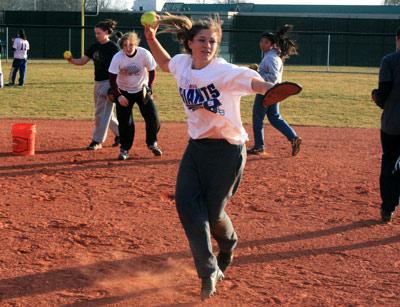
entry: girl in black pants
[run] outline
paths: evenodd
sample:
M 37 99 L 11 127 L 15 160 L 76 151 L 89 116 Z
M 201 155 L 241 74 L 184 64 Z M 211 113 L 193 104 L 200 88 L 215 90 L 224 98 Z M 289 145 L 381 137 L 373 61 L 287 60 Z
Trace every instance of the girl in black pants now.
M 150 52 L 144 48 L 138 47 L 139 41 L 136 33 L 132 32 L 123 35 L 119 42 L 121 49 L 113 58 L 109 68 L 111 89 L 113 98 L 116 102 L 116 108 L 119 125 L 119 130 L 121 147 L 119 157 L 120 160 L 126 160 L 134 141 L 135 127 L 132 111 L 133 105 L 137 103 L 146 125 L 146 144 L 155 156 L 161 156 L 162 152 L 158 146 L 157 141 L 157 135 L 160 128 L 160 124 L 156 108 L 151 93 L 151 89 L 155 76 L 156 63 Z

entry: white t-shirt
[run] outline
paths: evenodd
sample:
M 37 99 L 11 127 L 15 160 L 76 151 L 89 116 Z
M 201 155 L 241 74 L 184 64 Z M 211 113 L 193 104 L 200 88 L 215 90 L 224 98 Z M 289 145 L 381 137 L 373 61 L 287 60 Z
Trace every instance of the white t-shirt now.
M 13 47 L 15 49 L 14 54 L 14 58 L 19 59 L 27 59 L 27 52 L 29 49 L 30 48 L 29 43 L 27 40 L 24 40 L 20 38 L 17 38 L 14 40 Z
M 178 54 L 171 59 L 169 63 L 169 70 L 174 76 L 177 82 L 180 95 L 183 101 L 188 119 L 188 130 L 189 136 L 193 139 L 211 138 L 214 139 L 225 139 L 232 144 L 243 144 L 248 140 L 248 136 L 242 125 L 240 110 L 240 96 L 255 94 L 251 86 L 252 78 L 256 77 L 262 80 L 261 76 L 256 72 L 248 68 L 238 66 L 228 63 L 223 58 L 216 58 L 212 62 L 202 69 L 198 70 L 192 69 L 192 60 L 191 55 L 185 54 Z
M 130 93 L 136 93 L 142 90 L 143 86 L 148 84 L 148 71 L 156 70 L 155 69 L 157 65 L 151 53 L 147 50 L 138 46 L 136 54 L 132 57 L 128 57 L 123 50 L 120 51 L 113 56 L 109 69 L 109 73 L 117 74 L 117 84 L 120 89 L 126 91 Z

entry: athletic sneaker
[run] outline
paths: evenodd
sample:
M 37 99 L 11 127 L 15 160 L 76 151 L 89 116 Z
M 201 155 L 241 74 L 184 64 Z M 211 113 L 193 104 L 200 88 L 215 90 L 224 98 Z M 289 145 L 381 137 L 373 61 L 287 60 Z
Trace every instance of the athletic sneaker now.
M 129 156 L 129 154 L 128 150 L 124 150 L 122 149 L 121 148 L 120 153 L 118 157 L 119 160 L 127 160 Z
M 201 283 L 201 290 L 200 297 L 201 295 L 201 300 L 205 300 L 215 295 L 216 291 L 216 286 L 217 282 L 223 280 L 224 276 L 223 272 L 219 269 L 218 268 L 216 272 L 215 272 L 210 276 L 206 278 L 202 278 Z
M 300 146 L 302 142 L 302 139 L 299 137 L 297 137 L 291 141 L 292 151 L 292 156 L 296 156 L 299 152 L 300 150 Z
M 161 150 L 158 146 L 157 142 L 156 142 L 153 144 L 148 146 L 148 147 L 152 152 L 155 156 L 160 156 L 162 155 L 162 151 Z
M 114 144 L 113 142 L 112 147 L 116 147 L 120 145 L 120 137 L 119 136 L 115 136 L 114 140 Z
M 87 150 L 97 150 L 102 148 L 102 144 L 94 141 L 92 141 L 87 148 Z
M 253 147 L 247 150 L 247 154 L 254 155 L 260 155 L 265 153 L 264 149 L 263 147 L 259 147 L 253 146 Z
M 222 272 L 226 272 L 225 271 L 230 264 L 232 263 L 233 257 L 233 252 L 226 253 L 222 252 L 220 252 L 217 257 L 218 266 Z
M 381 221 L 384 223 L 389 223 L 391 220 L 393 216 L 393 212 L 389 212 L 382 209 L 381 210 Z

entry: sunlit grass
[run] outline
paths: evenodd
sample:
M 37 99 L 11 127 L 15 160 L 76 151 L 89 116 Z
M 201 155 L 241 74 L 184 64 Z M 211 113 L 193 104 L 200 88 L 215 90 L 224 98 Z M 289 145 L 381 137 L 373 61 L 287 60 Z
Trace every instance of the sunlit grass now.
M 301 94 L 291 98 L 281 104 L 281 113 L 290 124 L 302 125 L 345 127 L 379 127 L 380 110 L 371 102 L 370 93 L 377 83 L 377 68 L 367 68 L 331 67 L 329 74 L 324 67 L 311 67 L 289 66 L 284 74 L 284 80 L 296 81 L 304 86 Z M 89 64 L 82 67 L 73 66 L 62 61 L 32 61 L 28 65 L 26 86 L 22 88 L 18 87 L 6 87 L 0 90 L 0 117 L 17 118 L 91 119 L 94 113 L 93 92 L 93 65 Z M 162 121 L 185 121 L 185 116 L 177 90 L 175 81 L 171 75 L 158 71 L 155 88 L 155 98 L 159 112 Z M 251 123 L 251 113 L 254 96 L 242 97 L 242 118 L 245 123 Z M 3 61 L 3 73 L 7 80 L 11 63 Z M 135 117 L 140 120 L 140 115 Z

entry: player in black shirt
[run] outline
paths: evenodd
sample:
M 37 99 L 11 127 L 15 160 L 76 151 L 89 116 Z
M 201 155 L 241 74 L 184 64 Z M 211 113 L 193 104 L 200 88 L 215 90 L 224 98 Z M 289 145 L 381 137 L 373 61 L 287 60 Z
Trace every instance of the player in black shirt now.
M 115 136 L 114 142 L 113 146 L 119 146 L 119 141 L 118 122 L 113 112 L 113 102 L 110 102 L 107 98 L 107 94 L 110 87 L 108 69 L 114 55 L 119 51 L 119 47 L 112 41 L 109 38 L 116 26 L 116 22 L 108 19 L 100 22 L 95 26 L 94 30 L 97 42 L 91 45 L 86 51 L 84 56 L 79 59 L 71 58 L 67 60 L 72 64 L 77 65 L 85 65 L 92 59 L 95 67 L 94 76 L 95 83 L 94 87 L 95 115 L 95 123 L 93 131 L 92 141 L 87 148 L 89 150 L 96 150 L 102 148 L 102 144 L 106 139 L 109 126 Z

